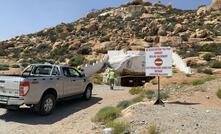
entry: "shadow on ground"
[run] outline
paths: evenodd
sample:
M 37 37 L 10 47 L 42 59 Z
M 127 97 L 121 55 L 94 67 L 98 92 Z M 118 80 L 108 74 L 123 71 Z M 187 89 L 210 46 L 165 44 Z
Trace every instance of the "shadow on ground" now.
M 85 101 L 81 99 L 75 99 L 64 101 L 58 102 L 54 111 L 51 115 L 47 116 L 41 116 L 37 114 L 37 113 L 30 109 L 21 109 L 17 111 L 7 111 L 5 114 L 1 115 L 0 116 L 0 120 L 3 120 L 7 122 L 14 122 L 28 124 L 32 125 L 43 124 L 52 124 L 57 122 L 69 116 L 70 115 L 75 113 L 79 111 L 87 108 L 98 103 L 102 100 L 102 98 L 96 97 L 92 97 L 91 100 L 87 101 Z
M 186 105 L 199 105 L 201 103 L 193 103 L 185 102 L 175 101 L 173 102 L 164 102 L 167 104 L 173 104 Z

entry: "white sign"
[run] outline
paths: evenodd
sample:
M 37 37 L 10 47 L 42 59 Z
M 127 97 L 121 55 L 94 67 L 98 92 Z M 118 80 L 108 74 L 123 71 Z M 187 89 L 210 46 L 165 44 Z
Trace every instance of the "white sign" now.
M 146 76 L 172 76 L 172 49 L 169 47 L 157 47 L 155 48 L 149 48 L 145 49 L 146 57 L 145 62 L 146 60 L 146 66 L 145 68 L 146 72 Z

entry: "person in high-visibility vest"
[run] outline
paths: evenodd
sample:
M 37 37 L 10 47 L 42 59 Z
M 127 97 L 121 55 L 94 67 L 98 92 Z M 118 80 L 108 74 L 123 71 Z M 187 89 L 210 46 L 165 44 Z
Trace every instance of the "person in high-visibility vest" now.
M 113 90 L 114 88 L 114 82 L 116 77 L 116 73 L 115 73 L 114 69 L 110 69 L 108 73 L 108 78 L 110 86 L 110 89 Z

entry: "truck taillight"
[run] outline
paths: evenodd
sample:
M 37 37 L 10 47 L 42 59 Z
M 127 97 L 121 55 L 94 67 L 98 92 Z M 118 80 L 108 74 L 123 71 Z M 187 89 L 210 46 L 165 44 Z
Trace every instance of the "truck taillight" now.
M 19 96 L 23 96 L 27 95 L 27 94 L 29 90 L 30 86 L 29 82 L 21 82 L 20 85 Z

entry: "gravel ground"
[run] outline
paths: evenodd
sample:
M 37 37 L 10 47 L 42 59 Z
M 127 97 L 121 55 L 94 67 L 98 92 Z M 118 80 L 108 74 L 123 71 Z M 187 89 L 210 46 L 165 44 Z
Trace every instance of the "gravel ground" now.
M 165 104 L 165 107 L 161 106 L 156 106 L 152 104 L 148 103 L 142 102 L 129 107 L 123 111 L 124 116 L 119 119 L 130 123 L 132 126 L 132 134 L 142 134 L 142 131 L 146 128 L 151 124 L 155 124 L 158 127 L 160 134 L 196 134 L 220 134 L 221 130 L 221 109 L 210 109 L 200 106 L 197 105 L 197 103 L 193 103 L 169 102 Z
M 98 133 L 93 129 L 95 125 L 91 121 L 91 119 L 102 107 L 110 105 L 115 105 L 119 102 L 126 99 L 131 99 L 132 97 L 128 92 L 128 88 L 116 87 L 116 90 L 114 91 L 109 90 L 109 86 L 102 85 L 100 86 L 95 86 L 93 93 L 93 98 L 89 101 L 83 101 L 80 99 L 75 99 L 58 103 L 55 110 L 53 114 L 49 116 L 42 117 L 38 115 L 29 109 L 22 109 L 18 111 L 9 111 L 0 108 L 0 134 L 91 134 Z

